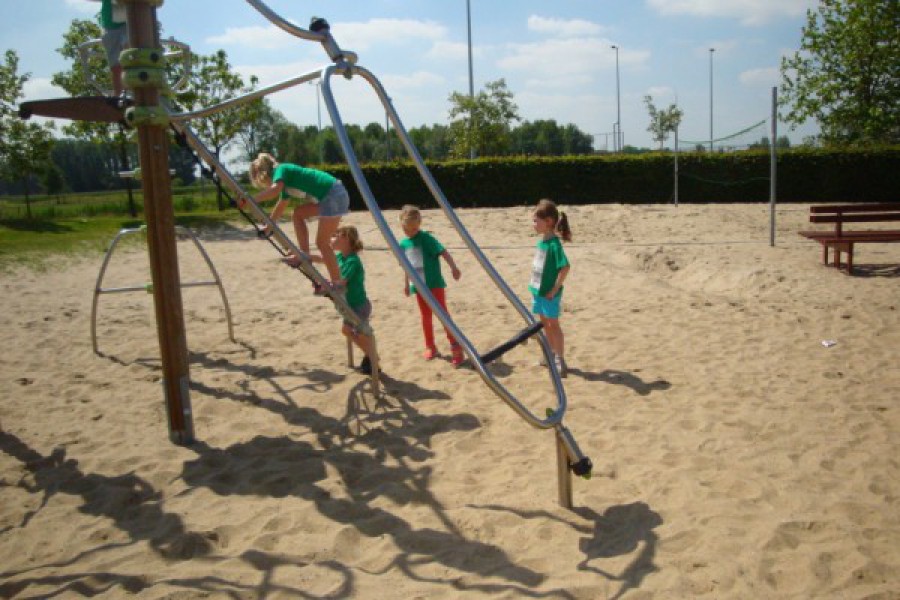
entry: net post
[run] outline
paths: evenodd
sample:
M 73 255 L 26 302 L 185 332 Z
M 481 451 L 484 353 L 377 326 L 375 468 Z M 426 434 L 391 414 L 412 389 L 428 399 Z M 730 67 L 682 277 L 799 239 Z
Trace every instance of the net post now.
M 777 150 L 776 146 L 777 138 L 777 87 L 772 87 L 771 135 L 770 154 L 770 246 L 775 247 L 775 238 L 776 216 L 775 212 L 776 204 L 777 176 Z

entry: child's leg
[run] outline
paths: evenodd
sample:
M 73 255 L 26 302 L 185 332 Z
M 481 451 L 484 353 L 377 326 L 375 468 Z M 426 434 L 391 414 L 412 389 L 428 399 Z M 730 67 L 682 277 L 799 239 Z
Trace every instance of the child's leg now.
M 431 349 L 435 348 L 435 344 L 432 321 L 432 312 L 426 301 L 422 297 L 419 293 L 415 294 L 420 312 L 421 322 L 423 332 L 425 340 L 425 344 L 426 348 Z
M 434 288 L 430 290 L 445 313 L 449 314 L 446 302 L 446 293 L 445 288 Z M 445 333 L 452 348 L 458 345 L 455 339 L 447 328 L 445 326 Z
M 351 326 L 345 323 L 342 328 L 342 334 L 352 340 L 371 361 L 373 357 L 372 352 L 372 341 L 370 337 L 362 334 L 356 333 Z
M 295 207 L 292 216 L 293 225 L 300 250 L 306 254 L 310 254 L 309 235 L 308 228 L 305 221 L 317 214 L 317 205 L 313 204 L 308 204 Z M 273 219 L 275 214 L 273 210 Z
M 543 315 L 540 315 L 548 341 L 554 353 L 560 357 L 564 357 L 564 336 L 558 319 L 554 318 L 550 318 Z
M 316 244 L 328 271 L 330 280 L 335 283 L 341 280 L 340 272 L 335 253 L 330 244 L 330 239 L 340 224 L 341 216 L 320 216 L 317 231 L 316 240 Z

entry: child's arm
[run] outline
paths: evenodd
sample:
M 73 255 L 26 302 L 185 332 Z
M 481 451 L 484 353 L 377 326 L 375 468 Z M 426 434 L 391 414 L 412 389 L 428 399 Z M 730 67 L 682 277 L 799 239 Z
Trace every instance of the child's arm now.
M 567 265 L 559 270 L 557 276 L 556 281 L 551 289 L 547 294 L 546 298 L 552 300 L 563 286 L 563 284 L 570 270 L 570 266 Z
M 279 198 L 284 186 L 283 181 L 279 181 L 256 193 L 253 197 L 253 199 L 257 204 Z M 238 203 L 239 207 L 242 208 L 246 205 L 246 198 L 241 198 Z
M 440 255 L 447 263 L 451 270 L 451 273 L 455 281 L 461 279 L 461 272 L 455 263 L 455 262 L 449 252 L 445 249 Z

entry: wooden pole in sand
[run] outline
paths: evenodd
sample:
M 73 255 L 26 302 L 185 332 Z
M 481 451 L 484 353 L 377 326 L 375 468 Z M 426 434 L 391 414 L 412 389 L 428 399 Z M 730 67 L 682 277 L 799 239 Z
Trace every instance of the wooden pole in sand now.
M 186 341 L 176 244 L 174 213 L 171 196 L 168 155 L 169 142 L 167 134 L 168 113 L 160 104 L 160 89 L 166 82 L 163 52 L 158 37 L 156 9 L 164 0 L 125 0 L 130 49 L 122 53 L 125 84 L 134 92 L 134 105 L 126 114 L 127 120 L 137 129 L 150 266 L 163 374 L 163 384 L 171 442 L 183 445 L 192 443 L 194 439 L 189 390 L 189 376 Z

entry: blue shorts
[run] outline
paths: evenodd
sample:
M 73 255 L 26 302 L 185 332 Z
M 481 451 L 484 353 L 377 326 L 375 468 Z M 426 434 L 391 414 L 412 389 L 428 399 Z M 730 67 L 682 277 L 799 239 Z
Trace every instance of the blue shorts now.
M 319 217 L 333 217 L 345 215 L 349 213 L 349 195 L 341 180 L 336 180 L 324 198 L 318 200 Z
M 558 319 L 561 311 L 561 305 L 562 293 L 558 293 L 554 299 L 550 300 L 545 297 L 537 295 L 533 295 L 533 299 L 532 312 L 552 319 Z

